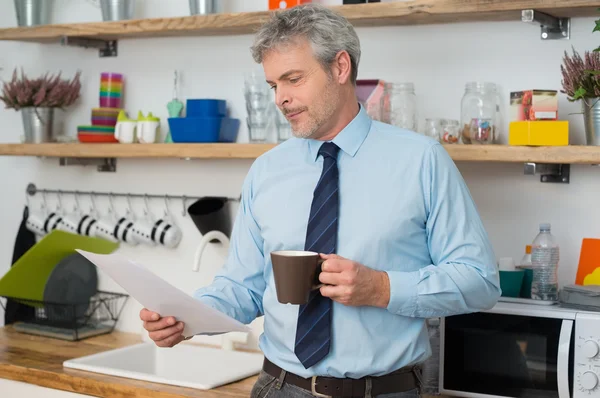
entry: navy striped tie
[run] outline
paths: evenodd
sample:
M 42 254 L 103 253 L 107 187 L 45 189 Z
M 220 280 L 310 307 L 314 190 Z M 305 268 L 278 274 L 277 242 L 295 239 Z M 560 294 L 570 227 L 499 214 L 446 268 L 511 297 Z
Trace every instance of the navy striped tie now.
M 305 250 L 328 254 L 335 253 L 337 244 L 338 210 L 339 206 L 338 191 L 338 177 L 337 156 L 339 149 L 335 144 L 327 142 L 321 145 L 319 152 L 324 158 L 322 173 L 314 192 L 307 229 L 305 245 Z M 308 303 L 300 306 L 298 317 L 294 352 L 303 365 L 307 369 L 317 363 L 329 353 L 331 338 L 331 313 L 332 303 L 331 299 L 322 296 L 318 289 L 311 293 Z

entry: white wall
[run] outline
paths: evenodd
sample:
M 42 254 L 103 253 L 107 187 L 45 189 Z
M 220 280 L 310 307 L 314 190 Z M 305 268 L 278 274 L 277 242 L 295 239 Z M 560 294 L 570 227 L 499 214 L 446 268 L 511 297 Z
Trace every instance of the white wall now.
M 473 80 L 493 81 L 500 85 L 506 101 L 510 90 L 541 88 L 560 89 L 560 64 L 563 51 L 573 46 L 580 50 L 595 48 L 600 41 L 600 34 L 592 35 L 593 18 L 572 20 L 572 41 L 540 41 L 539 28 L 519 22 L 458 24 L 437 26 L 358 28 L 363 50 L 358 78 L 380 78 L 392 81 L 414 81 L 421 106 L 421 116 L 459 118 L 460 104 L 465 82 Z M 70 111 L 67 124 L 72 132 L 78 124 L 89 123 L 89 108 L 96 106 L 99 74 L 103 71 L 123 72 L 126 76 L 126 109 L 131 113 L 152 111 L 166 121 L 166 103 L 171 99 L 173 69 L 182 72 L 181 98 L 214 97 L 228 99 L 233 117 L 246 118 L 242 92 L 243 74 L 255 66 L 249 53 L 252 35 L 241 36 L 121 40 L 118 58 L 98 58 L 97 51 L 48 45 L 0 42 L 0 77 L 7 80 L 14 67 L 22 67 L 30 74 L 61 70 L 69 77 L 79 68 L 83 71 L 82 101 Z M 600 236 L 598 198 L 600 194 L 600 169 L 592 166 L 572 166 L 570 185 L 541 184 L 538 176 L 524 176 L 522 164 L 459 164 L 470 188 L 498 256 L 512 256 L 519 261 L 526 245 L 534 239 L 539 222 L 550 222 L 561 245 L 560 281 L 563 285 L 574 281 L 582 237 Z M 25 201 L 25 187 L 31 181 L 44 188 L 168 194 L 237 196 L 251 160 L 118 160 L 118 173 L 97 173 L 94 167 L 60 167 L 55 159 L 0 157 L 1 183 L 4 189 L 0 214 L 0 275 L 6 271 L 11 260 L 14 241 Z M 191 263 L 200 235 L 188 217 L 181 217 L 181 203 L 173 203 L 172 209 L 184 231 L 184 238 L 178 250 L 122 247 L 121 252 L 146 264 L 163 278 L 189 292 L 209 282 L 222 261 L 223 250 L 209 247 L 198 274 L 192 274 Z M 100 11 L 85 1 L 57 0 L 55 22 L 100 21 Z M 178 16 L 188 14 L 187 1 L 138 1 L 138 17 Z M 23 133 L 19 114 L 11 110 L 1 110 L 2 142 L 17 142 Z M 571 142 L 583 144 L 583 129 L 579 115 L 569 115 L 580 110 L 560 95 L 560 117 L 572 121 Z M 117 327 L 121 330 L 139 332 L 138 305 L 131 299 Z M 0 27 L 16 25 L 12 0 L 0 0 Z M 266 9 L 266 1 L 239 1 L 225 3 L 228 11 L 245 11 Z M 116 289 L 109 279 L 102 277 L 102 288 Z M 247 142 L 247 132 L 243 122 L 239 140 Z M 162 211 L 162 200 L 153 203 L 157 215 Z M 120 211 L 124 210 L 125 201 L 118 201 Z M 36 206 L 41 202 L 36 197 L 31 205 Z

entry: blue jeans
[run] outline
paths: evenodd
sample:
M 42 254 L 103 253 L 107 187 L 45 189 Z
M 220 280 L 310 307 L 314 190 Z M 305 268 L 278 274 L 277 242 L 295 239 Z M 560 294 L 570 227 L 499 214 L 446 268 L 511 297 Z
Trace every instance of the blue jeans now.
M 278 379 L 262 371 L 260 372 L 257 382 L 254 385 L 250 397 L 253 398 L 301 398 L 314 397 L 309 391 L 288 383 L 280 383 Z M 405 392 L 386 394 L 374 396 L 370 394 L 365 395 L 365 398 L 420 398 L 420 395 L 417 389 Z

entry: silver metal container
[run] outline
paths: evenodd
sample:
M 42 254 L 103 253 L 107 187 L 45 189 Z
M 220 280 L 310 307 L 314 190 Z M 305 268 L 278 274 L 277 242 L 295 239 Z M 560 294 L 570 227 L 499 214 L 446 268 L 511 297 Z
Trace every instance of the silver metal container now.
M 583 100 L 583 109 L 584 119 L 586 138 L 586 145 L 600 145 L 600 98 L 587 98 Z
M 15 7 L 18 26 L 32 26 L 49 24 L 53 5 L 53 0 L 14 0 Z
M 132 19 L 135 11 L 135 0 L 100 0 L 100 6 L 102 14 L 103 21 L 112 21 L 127 20 Z
M 51 142 L 53 137 L 54 117 L 54 108 L 43 108 L 27 107 L 20 110 L 22 117 L 24 132 L 24 143 L 42 143 Z
M 214 14 L 219 12 L 219 0 L 189 0 L 190 15 L 201 15 Z

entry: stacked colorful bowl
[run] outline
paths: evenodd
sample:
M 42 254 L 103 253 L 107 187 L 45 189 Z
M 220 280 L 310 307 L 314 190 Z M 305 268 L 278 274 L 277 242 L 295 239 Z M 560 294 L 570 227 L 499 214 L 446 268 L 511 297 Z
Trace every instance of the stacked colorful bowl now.
M 105 72 L 101 74 L 99 96 L 99 107 L 91 109 L 91 119 L 92 125 L 86 125 L 78 126 L 78 138 L 81 143 L 117 143 L 119 142 L 114 136 L 115 127 L 117 123 L 119 113 L 122 109 L 123 79 L 123 75 L 118 73 Z
M 121 110 L 121 108 L 92 108 L 92 125 L 97 126 L 107 126 L 114 127 L 117 122 L 119 113 Z
M 78 126 L 78 138 L 79 142 L 84 143 L 118 143 L 114 136 L 114 126 L 95 126 Z
M 101 74 L 99 98 L 100 100 L 100 107 L 105 108 L 122 108 L 123 80 L 123 75 L 118 73 L 105 72 Z

